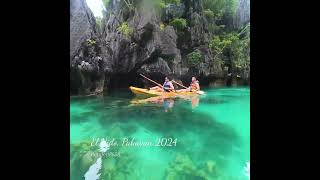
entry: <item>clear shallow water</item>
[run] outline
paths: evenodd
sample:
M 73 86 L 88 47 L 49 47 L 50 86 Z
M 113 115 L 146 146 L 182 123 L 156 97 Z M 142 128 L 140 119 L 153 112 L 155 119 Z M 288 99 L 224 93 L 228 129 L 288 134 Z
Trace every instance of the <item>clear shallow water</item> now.
M 132 104 L 132 100 L 138 100 L 128 91 L 123 91 L 102 96 L 78 98 L 71 98 L 70 109 L 70 157 L 71 179 L 81 179 L 93 164 L 102 159 L 101 169 L 97 170 L 100 175 L 100 179 L 135 179 L 139 180 L 186 179 L 248 179 L 244 174 L 243 168 L 250 159 L 250 88 L 223 88 L 205 90 L 206 95 L 200 97 L 168 99 L 156 102 Z M 127 146 L 123 142 L 123 138 L 134 139 L 135 142 L 150 142 L 155 145 L 158 138 L 172 138 L 171 143 L 167 140 L 167 145 L 173 146 Z M 97 138 L 104 138 L 108 140 L 114 138 L 118 145 L 110 146 L 107 154 L 101 154 L 93 142 Z M 177 138 L 176 144 L 172 143 Z

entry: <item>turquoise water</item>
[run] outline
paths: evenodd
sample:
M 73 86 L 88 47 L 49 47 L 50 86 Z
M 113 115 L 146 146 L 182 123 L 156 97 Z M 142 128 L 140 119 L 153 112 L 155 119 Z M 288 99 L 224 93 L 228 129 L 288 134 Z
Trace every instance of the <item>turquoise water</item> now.
M 245 163 L 250 161 L 250 88 L 232 88 L 210 89 L 204 90 L 206 95 L 186 98 L 164 99 L 158 99 L 151 102 L 143 102 L 136 98 L 128 91 L 123 91 L 102 96 L 75 98 L 71 98 L 70 109 L 70 159 L 71 179 L 82 179 L 82 177 L 90 178 L 94 164 L 101 161 L 101 165 L 95 167 L 97 176 L 101 179 L 135 179 L 139 180 L 200 179 L 249 179 L 244 173 Z M 109 144 L 109 148 L 106 153 L 99 152 L 99 143 L 103 137 Z M 135 146 L 128 143 L 134 138 Z M 109 143 L 112 139 L 118 144 Z

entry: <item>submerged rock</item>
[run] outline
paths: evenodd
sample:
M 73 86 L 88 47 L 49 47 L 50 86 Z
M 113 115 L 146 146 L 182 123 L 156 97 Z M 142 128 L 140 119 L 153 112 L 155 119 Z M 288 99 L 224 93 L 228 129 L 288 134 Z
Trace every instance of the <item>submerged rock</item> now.
M 207 161 L 206 164 L 208 172 L 212 173 L 214 170 L 216 166 L 216 163 L 212 161 Z
M 138 180 L 137 174 L 135 170 L 136 168 L 134 163 L 138 162 L 134 160 L 132 156 L 127 152 L 123 151 L 123 147 L 120 151 L 122 150 L 121 155 L 121 157 L 117 158 L 110 157 L 106 157 L 103 162 L 102 180 L 103 179 L 131 179 L 135 180 L 136 179 Z
M 173 162 L 171 163 L 170 164 L 167 170 L 167 174 L 166 178 L 169 179 L 179 178 L 187 176 L 190 176 L 196 173 L 196 167 L 191 160 L 187 155 L 184 155 L 178 154 Z
M 202 163 L 198 163 L 197 165 L 186 155 L 178 154 L 174 160 L 174 161 L 170 163 L 167 169 L 165 177 L 166 180 L 193 179 L 206 180 L 223 178 L 224 176 L 218 168 L 217 163 L 211 160 L 208 160 Z
M 116 161 L 115 159 L 111 157 L 107 157 L 103 162 L 104 170 L 106 172 L 112 172 L 116 171 Z
M 126 177 L 124 173 L 120 172 L 118 172 L 114 177 L 114 179 L 121 180 L 126 180 Z

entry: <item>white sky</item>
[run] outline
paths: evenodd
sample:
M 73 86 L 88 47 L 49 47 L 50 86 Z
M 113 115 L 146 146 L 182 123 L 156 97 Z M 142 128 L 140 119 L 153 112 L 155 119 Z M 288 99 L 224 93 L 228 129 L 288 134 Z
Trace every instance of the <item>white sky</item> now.
M 102 18 L 103 17 L 102 12 L 103 8 L 104 10 L 105 8 L 103 4 L 102 0 L 86 0 L 87 4 L 93 13 L 95 15 L 93 16 L 100 17 Z

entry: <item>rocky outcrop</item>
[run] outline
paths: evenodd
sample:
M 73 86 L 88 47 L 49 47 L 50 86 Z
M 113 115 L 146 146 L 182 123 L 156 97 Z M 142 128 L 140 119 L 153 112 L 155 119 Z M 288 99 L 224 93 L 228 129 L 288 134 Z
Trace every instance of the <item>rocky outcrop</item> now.
M 70 57 L 74 57 L 81 45 L 83 41 L 90 38 L 94 34 L 92 24 L 94 23 L 95 19 L 93 15 L 87 6 L 84 0 L 71 0 L 70 3 Z
M 165 22 L 169 23 L 172 19 L 182 17 L 184 13 L 185 9 L 185 7 L 184 3 L 179 3 L 181 4 L 170 4 L 166 6 L 163 10 L 162 15 L 162 21 Z
M 177 37 L 174 30 L 170 25 L 161 30 L 160 27 L 160 16 L 153 7 L 149 7 L 141 6 L 140 8 L 136 8 L 129 16 L 124 11 L 120 10 L 116 11 L 109 19 L 106 26 L 106 43 L 111 52 L 111 57 L 113 64 L 113 74 L 135 73 L 143 67 L 144 71 L 150 64 L 162 65 L 167 66 L 166 71 L 158 71 L 165 75 L 168 74 L 172 74 L 178 64 L 181 60 L 180 53 L 176 46 L 176 41 Z M 117 28 L 124 22 L 127 22 L 129 27 L 133 33 L 128 36 Z M 160 62 L 156 62 L 159 60 L 160 58 Z
M 215 55 L 212 52 L 209 47 L 209 43 L 213 37 L 212 32 L 209 31 L 209 23 L 207 19 L 202 14 L 203 12 L 202 1 L 188 0 L 184 0 L 185 5 L 186 9 L 186 13 L 190 19 L 189 20 L 190 23 L 188 29 L 184 33 L 182 37 L 181 36 L 182 41 L 179 45 L 180 50 L 181 48 L 183 59 L 183 67 L 188 69 L 187 76 L 195 76 L 210 79 L 223 78 L 226 76 L 226 72 L 222 68 L 221 64 L 218 62 L 213 60 Z M 189 67 L 186 62 L 186 55 L 195 50 L 200 50 L 203 59 L 199 65 L 195 67 Z M 209 83 L 205 84 L 209 86 Z
M 236 15 L 233 21 L 234 21 L 233 23 L 235 28 L 239 28 L 244 25 L 250 21 L 250 0 L 239 0 L 238 5 L 239 3 L 238 8 L 236 12 Z
M 110 59 L 108 51 L 104 45 L 99 31 L 96 27 L 95 19 L 92 13 L 86 4 L 85 0 L 71 0 L 70 5 L 71 9 L 70 10 L 70 94 L 83 94 L 85 95 L 98 93 L 103 91 L 104 87 L 105 76 L 105 72 L 111 69 L 109 61 Z
M 160 57 L 156 61 L 149 64 L 145 64 L 140 68 L 138 72 L 144 74 L 158 74 L 160 72 L 164 74 L 170 74 L 172 72 L 167 63 L 167 62 Z
M 193 12 L 191 16 L 191 26 L 190 30 L 191 34 L 191 46 L 195 47 L 206 44 L 209 44 L 211 38 L 209 33 L 208 32 L 208 24 L 204 16 L 200 16 L 197 12 Z

